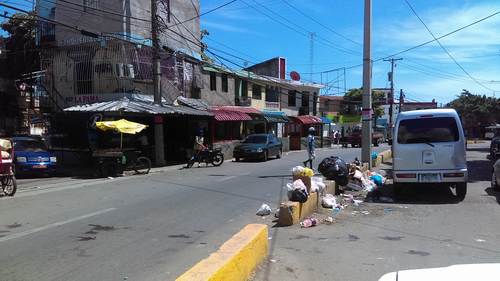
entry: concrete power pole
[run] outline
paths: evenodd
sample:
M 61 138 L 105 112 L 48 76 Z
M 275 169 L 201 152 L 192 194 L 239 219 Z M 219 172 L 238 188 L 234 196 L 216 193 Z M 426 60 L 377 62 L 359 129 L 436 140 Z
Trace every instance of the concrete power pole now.
M 157 15 L 157 0 L 151 0 L 151 12 L 152 32 L 151 30 L 153 49 L 153 85 L 154 103 L 160 106 L 162 105 L 160 81 L 161 81 L 160 54 L 160 44 L 158 36 L 159 25 Z M 164 140 L 163 119 L 159 116 L 155 116 L 154 120 L 155 146 L 155 155 L 156 165 L 160 166 L 165 165 L 164 144 Z
M 371 69 L 372 65 L 371 58 L 371 28 L 372 4 L 371 0 L 364 0 L 364 24 L 363 69 L 363 82 L 362 105 L 362 152 L 361 154 L 362 162 L 368 164 L 370 169 L 372 165 L 371 156 L 372 130 L 372 108 L 371 85 Z
M 396 58 L 392 58 L 390 59 L 384 59 L 384 61 L 389 61 L 391 64 L 391 70 L 389 74 L 389 80 L 391 83 L 391 92 L 389 100 L 390 101 L 389 114 L 389 129 L 391 140 L 392 138 L 392 131 L 393 121 L 393 116 L 394 108 L 393 110 L 394 104 L 394 71 L 395 61 L 403 60 L 401 59 L 403 58 L 394 59 Z

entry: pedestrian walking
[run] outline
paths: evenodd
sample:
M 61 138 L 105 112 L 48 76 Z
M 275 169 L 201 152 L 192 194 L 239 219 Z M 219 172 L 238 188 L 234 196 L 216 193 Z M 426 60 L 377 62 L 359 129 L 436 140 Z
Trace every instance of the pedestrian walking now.
M 306 166 L 307 168 L 307 163 L 309 163 L 310 168 L 313 169 L 313 161 L 315 158 L 315 136 L 314 138 L 315 129 L 312 127 L 310 127 L 309 130 L 309 134 L 307 138 L 307 146 L 308 158 L 307 160 L 303 162 L 305 168 Z
M 194 148 L 193 146 L 194 152 L 191 160 L 198 161 L 198 168 L 200 165 L 200 160 L 201 154 L 206 148 L 206 146 L 204 144 L 204 130 L 200 128 L 201 129 L 198 129 L 195 137 Z

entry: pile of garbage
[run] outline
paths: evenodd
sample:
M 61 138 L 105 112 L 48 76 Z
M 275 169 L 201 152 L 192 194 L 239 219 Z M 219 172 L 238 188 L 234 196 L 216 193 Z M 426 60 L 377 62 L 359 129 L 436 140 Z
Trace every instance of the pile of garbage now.
M 306 202 L 310 194 L 316 192 L 321 193 L 325 190 L 326 186 L 324 182 L 322 177 L 314 177 L 314 170 L 300 166 L 295 166 L 297 167 L 292 168 L 293 182 L 287 184 L 288 197 L 290 201 L 303 203 Z

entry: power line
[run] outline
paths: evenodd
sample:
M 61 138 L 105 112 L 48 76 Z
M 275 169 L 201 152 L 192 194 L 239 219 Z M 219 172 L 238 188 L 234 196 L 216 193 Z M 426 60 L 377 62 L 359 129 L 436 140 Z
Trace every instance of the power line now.
M 233 0 L 218 6 L 203 13 L 199 14 L 196 16 L 186 20 L 170 26 L 171 27 L 177 26 L 177 25 L 185 23 L 191 21 L 195 19 L 200 18 L 200 17 L 218 10 L 233 3 L 237 1 L 238 0 Z M 198 11 L 197 12 L 198 14 Z
M 443 50 L 464 73 L 472 80 L 477 84 L 486 89 L 493 92 L 497 92 L 496 91 L 486 86 L 480 82 L 469 73 L 451 54 L 441 43 L 430 29 L 421 18 L 413 7 L 409 2 L 408 0 L 404 0 L 409 7 L 413 13 L 424 26 L 429 33 L 439 45 Z
M 247 2 L 243 0 L 239 0 L 259 13 L 263 14 L 270 19 L 305 37 L 309 38 L 310 31 L 300 26 L 270 9 L 255 0 L 251 0 L 261 7 L 277 17 L 281 18 L 284 21 L 281 21 L 257 8 L 257 7 L 251 5 Z M 316 37 L 322 41 L 316 40 L 317 42 L 329 47 L 351 55 L 359 55 L 359 53 L 355 51 L 345 48 L 337 46 L 332 42 L 319 36 Z M 299 29 L 304 31 L 297 30 Z M 284 22 L 289 22 L 287 23 Z
M 362 46 L 362 44 L 353 40 L 334 30 L 330 27 L 320 22 L 313 17 L 305 13 L 293 5 L 291 4 L 286 0 L 280 0 L 283 2 L 288 6 L 305 17 L 316 23 L 321 26 L 327 30 L 340 37 L 357 45 Z

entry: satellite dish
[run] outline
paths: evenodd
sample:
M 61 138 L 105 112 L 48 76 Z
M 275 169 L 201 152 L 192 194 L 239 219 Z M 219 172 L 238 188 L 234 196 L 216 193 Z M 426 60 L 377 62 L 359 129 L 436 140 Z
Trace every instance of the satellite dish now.
M 293 70 L 290 74 L 290 78 L 295 81 L 300 81 L 300 74 L 298 72 L 294 71 Z

